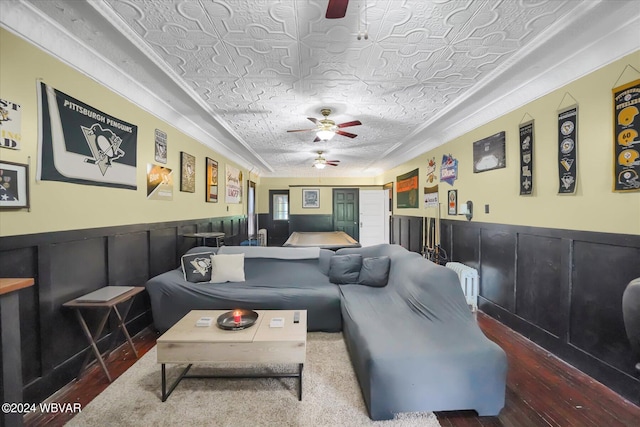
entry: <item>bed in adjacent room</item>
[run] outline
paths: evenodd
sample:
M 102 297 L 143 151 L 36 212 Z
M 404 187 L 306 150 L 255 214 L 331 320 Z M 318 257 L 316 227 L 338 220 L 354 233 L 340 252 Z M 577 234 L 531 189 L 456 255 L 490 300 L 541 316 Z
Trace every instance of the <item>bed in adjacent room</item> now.
M 288 247 L 319 247 L 325 249 L 337 250 L 343 248 L 350 248 L 361 247 L 360 243 L 343 231 L 331 231 L 327 232 L 293 232 L 283 246 Z

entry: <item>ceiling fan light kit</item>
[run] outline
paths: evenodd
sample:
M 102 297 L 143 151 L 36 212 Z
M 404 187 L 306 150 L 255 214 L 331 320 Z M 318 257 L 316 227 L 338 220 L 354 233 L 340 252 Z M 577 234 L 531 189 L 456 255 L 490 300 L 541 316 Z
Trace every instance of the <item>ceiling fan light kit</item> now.
M 319 139 L 323 141 L 327 141 L 331 139 L 335 136 L 335 132 L 330 130 L 321 130 L 316 133 L 316 135 Z

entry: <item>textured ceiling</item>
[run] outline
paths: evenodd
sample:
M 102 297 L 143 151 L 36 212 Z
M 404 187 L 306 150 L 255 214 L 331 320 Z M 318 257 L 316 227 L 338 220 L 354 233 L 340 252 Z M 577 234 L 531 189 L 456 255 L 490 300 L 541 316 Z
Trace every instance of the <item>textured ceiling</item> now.
M 221 146 L 235 154 L 237 160 L 264 176 L 371 176 L 396 165 L 535 98 L 583 74 L 640 46 L 640 36 L 613 52 L 606 38 L 612 31 L 607 22 L 638 28 L 639 3 L 624 1 L 525 0 L 351 0 L 345 18 L 329 20 L 324 17 L 328 0 L 232 0 L 222 1 L 168 0 L 40 1 L 15 2 L 38 13 L 138 83 L 179 113 L 175 125 L 186 130 L 195 123 L 202 130 L 200 140 L 216 149 Z M 335 123 L 360 120 L 363 125 L 343 129 L 359 135 L 353 139 L 337 135 L 329 142 L 314 142 L 314 132 L 287 133 L 287 129 L 305 129 L 315 127 L 306 117 L 322 118 L 320 108 L 332 108 Z M 311 168 L 316 151 L 324 150 L 328 159 L 341 159 L 341 166 L 320 171 Z M 588 56 L 608 50 L 609 57 L 568 61 L 580 50 L 593 47 Z M 492 102 L 516 91 L 522 95 L 491 107 Z M 73 52 L 59 50 L 56 54 L 74 64 Z M 551 72 L 559 63 L 576 69 Z M 136 94 L 126 94 L 136 103 Z M 368 38 L 356 39 L 366 31 Z

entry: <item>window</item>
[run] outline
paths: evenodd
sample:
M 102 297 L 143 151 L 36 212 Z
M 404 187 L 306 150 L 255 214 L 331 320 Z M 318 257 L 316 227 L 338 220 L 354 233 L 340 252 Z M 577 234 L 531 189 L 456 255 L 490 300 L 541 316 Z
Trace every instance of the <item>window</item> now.
M 248 189 L 247 194 L 247 207 L 248 229 L 248 234 L 250 237 L 257 235 L 257 220 L 255 204 L 255 182 L 247 181 L 247 185 Z
M 288 194 L 273 194 L 272 206 L 273 206 L 273 221 L 282 220 L 289 220 L 289 209 Z

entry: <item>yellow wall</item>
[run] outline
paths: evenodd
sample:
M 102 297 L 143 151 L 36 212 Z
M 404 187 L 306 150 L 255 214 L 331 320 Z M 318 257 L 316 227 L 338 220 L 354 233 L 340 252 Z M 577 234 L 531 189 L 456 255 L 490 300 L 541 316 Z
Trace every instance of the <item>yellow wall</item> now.
M 630 234 L 640 234 L 640 192 L 624 193 L 613 193 L 613 135 L 612 88 L 640 78 L 627 64 L 640 71 L 640 50 L 528 104 L 383 174 L 379 181 L 395 181 L 396 176 L 420 167 L 420 188 L 426 187 L 426 166 L 429 158 L 436 157 L 438 175 L 443 154 L 451 154 L 459 160 L 458 179 L 451 185 L 439 181 L 439 199 L 441 203 L 441 216 L 446 219 L 467 220 L 462 216 L 448 216 L 446 206 L 448 189 L 458 189 L 458 204 L 470 200 L 474 203 L 474 221 L 555 228 Z M 576 193 L 572 195 L 558 195 L 557 109 L 568 106 L 571 97 L 564 98 L 567 93 L 578 102 L 578 172 Z M 519 196 L 519 153 L 518 126 L 527 113 L 535 120 L 534 137 L 534 191 L 532 196 Z M 473 174 L 473 143 L 501 131 L 506 131 L 506 168 Z M 394 209 L 395 214 L 414 216 L 436 216 L 436 209 Z M 490 204 L 490 213 L 484 214 L 484 204 Z
M 307 214 L 317 214 L 332 215 L 332 208 L 333 188 L 330 186 L 341 187 L 348 186 L 352 188 L 357 188 L 361 186 L 368 186 L 376 184 L 375 179 L 370 177 L 356 178 L 325 178 L 321 177 L 313 178 L 266 178 L 261 178 L 259 187 L 257 193 L 258 198 L 257 203 L 257 213 L 269 213 L 269 190 L 289 190 L 290 200 L 290 214 L 294 215 Z M 307 188 L 312 189 L 316 188 L 320 190 L 320 208 L 302 208 L 302 190 Z M 296 186 L 290 188 L 290 185 Z
M 22 105 L 22 146 L 20 150 L 0 149 L 0 159 L 13 162 L 31 164 L 29 178 L 31 210 L 3 210 L 0 214 L 0 236 L 119 225 L 238 215 L 246 214 L 245 203 L 227 205 L 224 201 L 224 172 L 226 163 L 239 167 L 197 141 L 186 136 L 174 128 L 80 73 L 5 30 L 0 30 L 0 97 Z M 137 191 L 46 181 L 36 182 L 37 146 L 38 136 L 36 82 L 40 78 L 49 85 L 102 111 L 138 126 L 137 173 Z M 157 127 L 168 134 L 168 157 L 166 166 L 174 171 L 173 201 L 154 201 L 146 199 L 146 163 L 154 163 L 154 132 Z M 179 192 L 180 156 L 182 150 L 196 157 L 196 193 Z M 205 160 L 207 156 L 219 161 L 219 203 L 205 203 Z M 246 192 L 247 171 L 242 168 L 244 177 L 243 192 Z
M 0 97 L 22 105 L 22 150 L 0 149 L 0 159 L 20 163 L 30 162 L 30 210 L 4 210 L 0 212 L 0 236 L 140 223 L 145 223 L 246 214 L 245 204 L 225 204 L 224 199 L 224 167 L 229 161 L 212 150 L 26 42 L 4 30 L 0 30 Z M 458 189 L 459 202 L 474 201 L 474 221 L 617 233 L 640 234 L 640 193 L 612 193 L 612 144 L 613 134 L 611 90 L 626 69 L 623 80 L 618 85 L 640 77 L 636 74 L 629 75 L 627 65 L 640 69 L 640 52 L 636 52 L 599 70 L 420 156 L 375 178 L 250 178 L 257 182 L 257 212 L 266 213 L 269 209 L 269 189 L 290 189 L 291 214 L 332 214 L 332 186 L 369 186 L 394 181 L 396 176 L 420 167 L 420 187 L 425 186 L 426 165 L 429 158 L 434 157 L 439 166 L 443 153 L 450 153 L 460 161 L 458 180 L 452 186 L 440 182 L 440 201 L 444 203 L 448 189 Z M 37 111 L 36 82 L 40 78 L 48 84 L 98 109 L 138 126 L 138 191 L 88 186 L 48 181 L 36 182 L 37 146 Z M 578 173 L 577 192 L 573 195 L 558 195 L 556 112 L 568 92 L 579 103 L 578 132 Z M 173 202 L 146 200 L 146 164 L 154 163 L 154 131 L 157 127 L 168 134 L 168 167 L 174 170 L 174 189 Z M 526 114 L 535 119 L 534 192 L 533 196 L 519 196 L 518 180 L 519 174 L 518 125 Z M 477 174 L 472 171 L 472 143 L 503 130 L 507 133 L 507 168 Z M 207 156 L 219 161 L 221 202 L 214 204 L 205 202 L 204 163 Z M 180 150 L 196 156 L 197 180 L 196 193 L 179 192 Z M 302 188 L 320 188 L 320 209 L 302 209 Z M 395 214 L 415 216 L 435 216 L 435 209 L 395 209 Z M 464 220 L 464 217 L 448 217 L 444 205 L 441 209 L 443 218 Z M 490 204 L 490 214 L 484 214 L 484 204 Z M 250 174 L 243 169 L 245 180 Z

